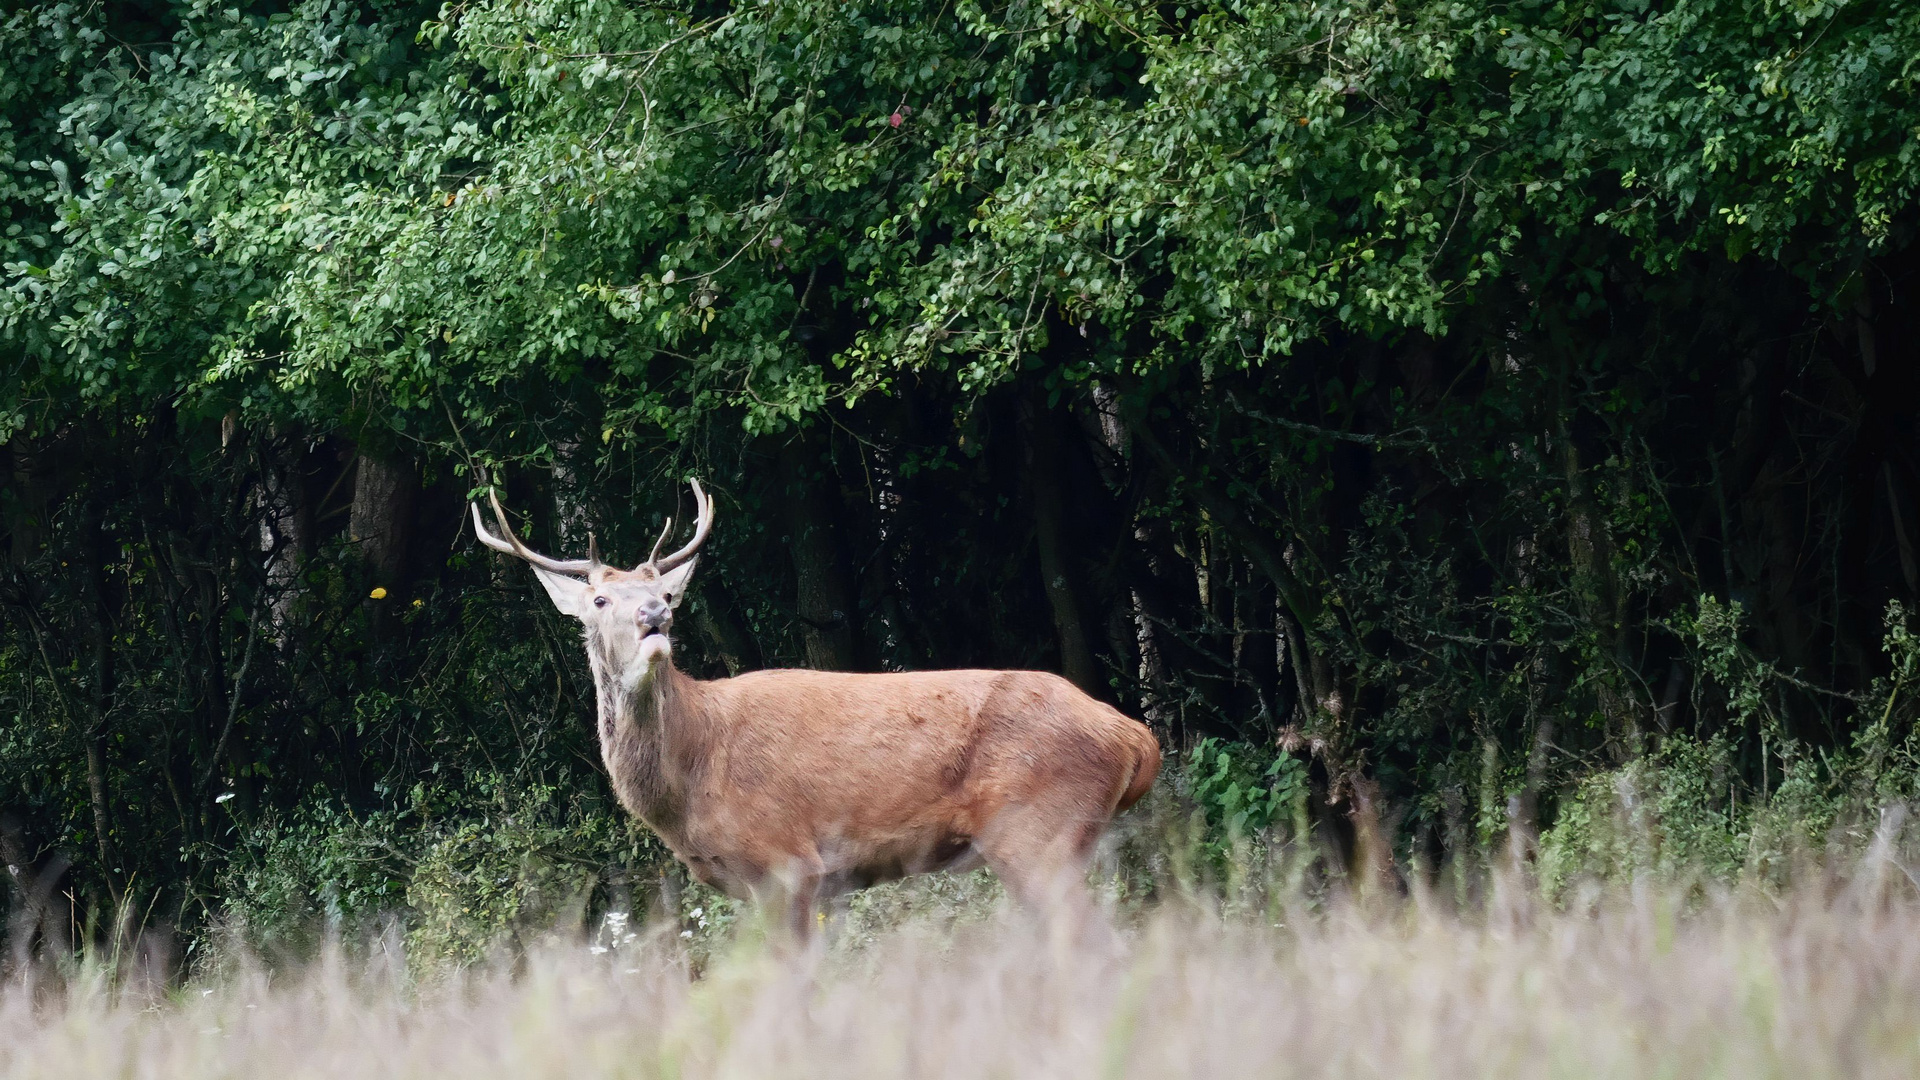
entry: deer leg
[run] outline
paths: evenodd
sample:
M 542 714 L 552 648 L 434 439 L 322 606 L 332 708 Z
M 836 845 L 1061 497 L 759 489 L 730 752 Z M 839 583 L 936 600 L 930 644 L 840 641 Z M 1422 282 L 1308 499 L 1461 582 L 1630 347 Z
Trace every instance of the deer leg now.
M 794 947 L 804 948 L 812 937 L 816 903 L 822 891 L 825 869 L 817 856 L 797 858 L 762 876 L 754 894 L 763 909 L 769 931 L 776 936 L 785 936 Z
M 1101 815 L 1079 805 L 1006 807 L 975 839 L 975 847 L 1015 901 L 1028 909 L 1083 906 L 1085 901 L 1084 875 L 1091 861 L 1103 825 Z
M 819 881 L 817 877 L 796 884 L 789 896 L 786 912 L 788 929 L 796 944 L 804 946 L 810 941 L 814 931 L 816 901 L 819 890 Z

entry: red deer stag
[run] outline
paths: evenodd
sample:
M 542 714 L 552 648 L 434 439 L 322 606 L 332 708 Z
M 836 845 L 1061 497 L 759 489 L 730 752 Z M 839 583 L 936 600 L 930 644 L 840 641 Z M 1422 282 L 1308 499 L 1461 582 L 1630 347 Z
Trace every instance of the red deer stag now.
M 599 738 L 604 761 L 620 802 L 652 828 L 697 878 L 732 895 L 785 906 L 792 928 L 804 938 L 817 899 L 911 874 L 988 865 L 1015 897 L 1031 903 L 1042 890 L 1083 872 L 1105 823 L 1145 795 L 1160 768 L 1160 749 L 1149 730 L 1053 674 L 1025 671 L 962 670 L 875 674 L 773 669 L 703 682 L 673 666 L 672 621 L 713 523 L 713 501 L 693 482 L 698 524 L 686 546 L 661 558 L 664 530 L 649 559 L 630 571 L 604 565 L 590 539 L 587 559 L 559 560 L 538 554 L 514 536 L 496 496 L 489 497 L 503 539 L 489 532 L 477 504 L 471 508 L 480 541 L 529 562 L 557 609 L 581 621 L 597 696 Z

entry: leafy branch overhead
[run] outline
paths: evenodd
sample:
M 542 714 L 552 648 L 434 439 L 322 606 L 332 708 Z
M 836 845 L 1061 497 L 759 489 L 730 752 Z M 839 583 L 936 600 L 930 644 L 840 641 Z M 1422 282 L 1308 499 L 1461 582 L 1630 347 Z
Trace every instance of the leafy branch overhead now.
M 1074 379 L 1189 363 L 1260 368 L 1327 334 L 1445 333 L 1491 277 L 1533 272 L 1522 250 L 1617 230 L 1649 266 L 1672 267 L 1691 249 L 1784 258 L 1837 298 L 1858 258 L 1887 244 L 1914 189 L 1914 17 L 1873 18 L 1862 4 L 1768 9 L 1708 4 L 1614 16 L 1573 4 L 1488 12 L 1453 5 L 1235 4 L 1181 10 L 1064 3 L 942 7 L 785 3 L 717 12 L 596 0 L 529 4 L 454 3 L 422 23 L 419 8 L 305 4 L 284 15 L 189 8 L 166 49 L 122 48 L 58 6 L 20 11 L 5 23 L 15 94 L 71 92 L 53 111 L 11 126 L 4 328 L 31 363 L 9 380 L 9 409 L 31 424 L 28 402 L 164 391 L 202 411 L 322 417 L 359 407 L 438 439 L 436 397 L 451 391 L 475 424 L 589 379 L 617 434 L 679 431 L 717 409 L 765 431 L 928 371 L 983 389 L 1040 363 Z

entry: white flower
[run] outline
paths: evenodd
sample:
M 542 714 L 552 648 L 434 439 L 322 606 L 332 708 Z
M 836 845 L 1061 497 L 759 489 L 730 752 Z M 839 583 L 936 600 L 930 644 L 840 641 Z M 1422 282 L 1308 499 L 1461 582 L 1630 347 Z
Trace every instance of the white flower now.
M 593 955 L 602 955 L 609 951 L 607 947 L 598 945 L 590 946 L 590 953 Z
M 704 907 L 695 907 L 690 913 L 690 917 L 698 919 L 704 915 Z
M 689 930 L 683 930 L 680 935 L 682 939 L 691 939 L 693 935 L 693 931 Z
M 235 797 L 235 793 L 231 791 L 227 791 L 217 796 L 214 801 L 218 804 L 223 804 Z

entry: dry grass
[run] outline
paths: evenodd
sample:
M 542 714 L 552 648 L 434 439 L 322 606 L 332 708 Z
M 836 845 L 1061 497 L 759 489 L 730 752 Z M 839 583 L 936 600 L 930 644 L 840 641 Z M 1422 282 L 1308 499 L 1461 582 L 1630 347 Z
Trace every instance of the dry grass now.
M 59 987 L 0 992 L 0 1074 L 9 1077 L 568 1077 L 1151 1077 L 1222 1076 L 1908 1077 L 1920 1075 L 1920 897 L 1897 871 L 1872 880 L 1805 888 L 1783 898 L 1752 893 L 1693 899 L 1683 914 L 1674 888 L 1643 887 L 1554 911 L 1514 892 L 1465 917 L 1417 900 L 1330 904 L 1280 915 L 1224 915 L 1199 902 L 1167 903 L 1077 935 L 1015 916 L 955 920 L 939 913 L 905 914 L 891 930 L 843 930 L 837 942 L 802 958 L 780 958 L 742 934 L 694 980 L 679 925 L 651 929 L 604 953 L 557 942 L 503 967 L 432 985 L 409 976 L 388 950 L 351 962 L 332 956 L 291 975 L 242 965 L 213 983 L 146 998 L 84 973 Z

